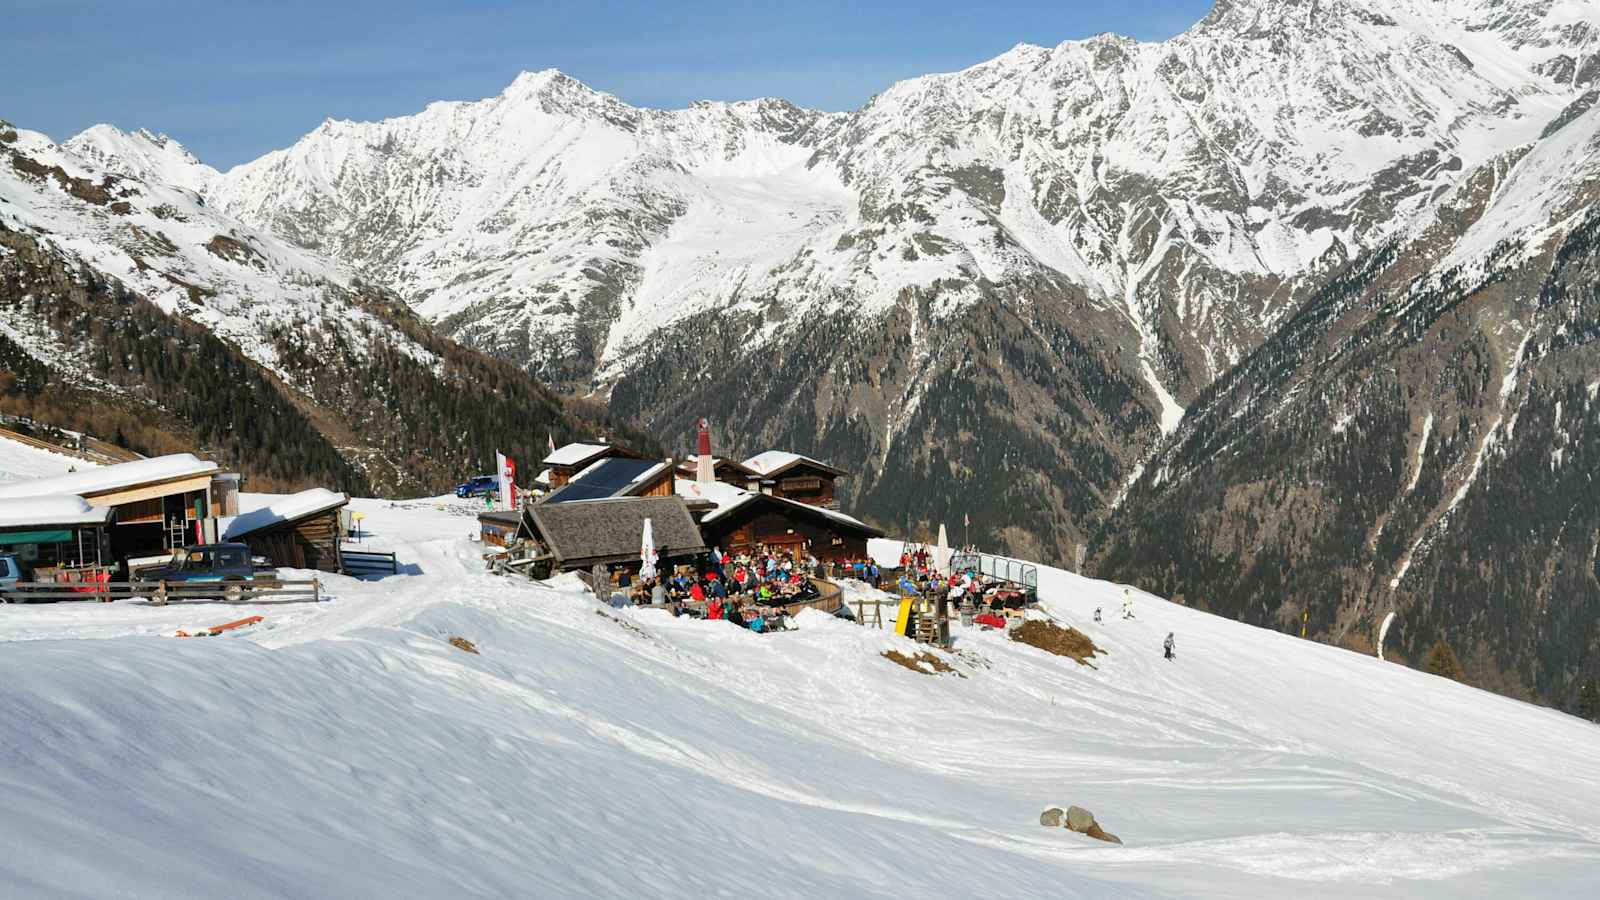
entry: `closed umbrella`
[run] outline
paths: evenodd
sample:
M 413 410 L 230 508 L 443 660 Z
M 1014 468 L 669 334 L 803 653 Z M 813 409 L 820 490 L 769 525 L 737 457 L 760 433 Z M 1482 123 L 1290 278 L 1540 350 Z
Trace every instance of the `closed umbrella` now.
M 949 574 L 948 569 L 952 553 L 949 546 L 946 527 L 941 523 L 938 534 L 938 539 L 935 554 L 936 567 L 941 574 Z
M 641 580 L 653 579 L 657 577 L 657 564 L 658 554 L 654 544 L 653 535 L 653 526 L 650 518 L 645 518 L 643 524 L 641 546 L 641 567 L 639 576 Z

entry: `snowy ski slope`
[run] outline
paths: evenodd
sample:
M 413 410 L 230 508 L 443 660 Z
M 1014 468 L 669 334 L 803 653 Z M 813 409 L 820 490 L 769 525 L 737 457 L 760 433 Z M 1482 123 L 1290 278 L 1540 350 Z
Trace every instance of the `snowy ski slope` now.
M 401 505 L 357 500 L 374 548 L 393 547 L 413 574 L 369 583 L 330 577 L 332 601 L 318 605 L 66 604 L 0 607 L 0 782 L 9 852 L 0 855 L 5 897 L 1174 897 L 1590 897 L 1600 868 L 1600 730 L 1575 719 L 1346 652 L 1256 629 L 1138 594 L 1135 621 L 1115 620 L 1121 588 L 1044 569 L 1042 591 L 1051 614 L 1078 624 L 1110 651 L 1093 670 L 981 631 L 956 629 L 960 677 L 915 675 L 878 656 L 906 641 L 810 613 L 793 633 L 757 636 L 729 625 L 600 608 L 571 580 L 524 584 L 480 574 L 470 508 L 451 499 Z M 1127 843 L 1118 848 L 1036 824 L 1043 808 L 1069 803 L 1086 806 Z M 266 623 L 232 638 L 174 640 L 172 631 L 262 614 Z M 1179 660 L 1162 661 L 1160 643 L 1175 630 Z M 480 656 L 450 647 L 450 636 L 472 639 Z

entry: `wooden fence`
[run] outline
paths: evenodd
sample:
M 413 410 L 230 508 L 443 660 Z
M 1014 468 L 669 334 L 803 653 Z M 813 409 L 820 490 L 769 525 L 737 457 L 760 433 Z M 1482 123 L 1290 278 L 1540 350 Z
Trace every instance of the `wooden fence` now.
M 35 600 L 95 600 L 106 602 L 122 599 L 144 599 L 153 605 L 163 605 L 170 601 L 201 599 L 238 603 L 253 602 L 320 602 L 323 598 L 320 581 L 315 579 L 307 581 L 253 581 L 196 583 L 192 582 L 118 582 L 75 584 L 51 582 L 21 582 L 0 591 L 0 599 L 10 603 L 27 602 Z

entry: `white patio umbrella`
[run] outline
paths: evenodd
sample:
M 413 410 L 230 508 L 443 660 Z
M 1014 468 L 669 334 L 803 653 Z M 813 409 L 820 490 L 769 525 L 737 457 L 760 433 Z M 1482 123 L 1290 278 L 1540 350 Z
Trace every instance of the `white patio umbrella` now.
M 643 524 L 641 546 L 641 568 L 639 576 L 641 580 L 653 579 L 657 577 L 657 567 L 658 553 L 654 545 L 653 534 L 653 526 L 650 518 L 645 518 Z
M 937 544 L 934 557 L 937 570 L 942 574 L 949 574 L 948 569 L 952 554 L 949 545 L 946 526 L 942 522 L 939 528 Z

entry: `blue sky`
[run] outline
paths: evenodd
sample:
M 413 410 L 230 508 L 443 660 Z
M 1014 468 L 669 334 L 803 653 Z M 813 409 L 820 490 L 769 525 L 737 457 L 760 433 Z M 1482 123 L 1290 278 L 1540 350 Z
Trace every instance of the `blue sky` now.
M 732 100 L 771 95 L 828 110 L 853 109 L 895 80 L 970 66 L 1022 42 L 1049 45 L 1109 30 L 1147 40 L 1169 38 L 1205 16 L 1213 0 L 896 0 L 875 3 L 805 0 L 794 2 L 577 2 L 305 0 L 118 0 L 0 0 L 0 117 L 62 140 L 97 121 L 167 132 L 222 169 L 291 143 L 328 117 L 367 120 L 415 112 L 434 99 L 478 99 L 498 93 L 520 71 L 554 67 L 637 105 L 677 107 L 697 99 Z

